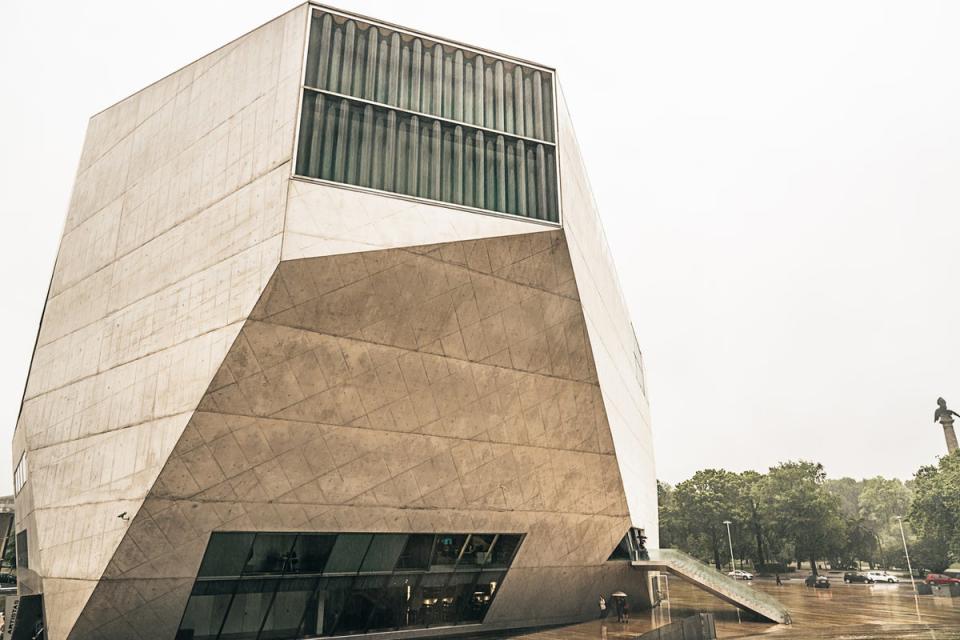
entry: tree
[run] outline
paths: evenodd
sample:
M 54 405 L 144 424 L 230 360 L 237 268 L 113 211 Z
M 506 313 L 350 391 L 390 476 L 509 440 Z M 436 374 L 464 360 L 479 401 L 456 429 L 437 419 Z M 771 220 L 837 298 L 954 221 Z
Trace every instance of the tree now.
M 826 490 L 835 495 L 839 500 L 839 506 L 844 517 L 853 520 L 860 518 L 860 498 L 863 488 L 863 481 L 858 481 L 848 477 L 836 479 L 826 479 L 824 485 Z
M 955 561 L 960 557 L 960 451 L 941 458 L 937 466 L 929 465 L 918 470 L 915 475 L 913 503 L 910 508 L 910 521 L 919 534 L 920 546 L 931 553 L 934 560 L 938 554 L 944 554 L 936 564 L 943 564 L 942 560 Z
M 878 552 L 878 540 L 870 525 L 864 518 L 858 517 L 848 518 L 845 513 L 843 521 L 844 527 L 842 546 L 837 551 L 836 562 L 833 563 L 834 567 L 846 567 L 859 566 L 860 561 L 867 560 L 870 564 L 870 568 L 873 569 Z
M 667 483 L 657 480 L 659 517 L 660 546 L 664 548 L 678 547 L 683 538 L 682 526 L 677 511 L 674 507 L 673 487 Z
M 952 559 L 948 540 L 933 537 L 921 536 L 911 547 L 910 551 L 915 571 L 922 575 L 927 572 L 942 573 L 950 566 Z
M 895 479 L 887 479 L 879 477 L 862 480 L 862 487 L 859 499 L 859 516 L 873 533 L 877 542 L 875 553 L 868 558 L 872 566 L 877 563 L 887 566 L 905 566 L 905 562 L 899 528 L 896 521 L 896 516 L 905 514 L 909 511 L 911 500 L 911 492 L 902 481 Z
M 740 474 L 741 485 L 740 490 L 741 511 L 745 515 L 752 541 L 755 545 L 756 555 L 752 557 L 754 563 L 762 565 L 767 563 L 767 557 L 764 542 L 764 534 L 760 511 L 760 489 L 764 476 L 756 471 L 745 471 Z
M 770 469 L 760 491 L 764 526 L 784 540 L 792 542 L 798 563 L 803 558 L 809 559 L 813 573 L 817 574 L 817 559 L 834 555 L 843 538 L 843 522 L 840 515 L 839 499 L 824 488 L 825 473 L 821 464 L 805 461 L 790 461 Z
M 677 484 L 672 495 L 672 508 L 675 512 L 678 529 L 683 541 L 679 546 L 701 557 L 710 557 L 718 570 L 722 567 L 721 560 L 722 552 L 726 545 L 727 532 L 723 521 L 734 518 L 738 511 L 740 480 L 736 474 L 723 470 L 708 469 L 699 471 L 690 479 Z

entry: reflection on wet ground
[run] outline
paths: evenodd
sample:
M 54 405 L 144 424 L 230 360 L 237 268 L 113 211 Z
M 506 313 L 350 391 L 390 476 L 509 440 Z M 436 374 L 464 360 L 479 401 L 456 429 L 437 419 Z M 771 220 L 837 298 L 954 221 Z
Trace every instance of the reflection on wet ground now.
M 830 590 L 806 588 L 799 579 L 787 581 L 780 588 L 768 580 L 756 580 L 753 587 L 774 595 L 791 610 L 794 625 L 775 625 L 752 621 L 749 615 L 678 579 L 670 578 L 670 601 L 651 611 L 636 611 L 628 624 L 599 620 L 526 634 L 524 640 L 613 640 L 632 638 L 651 629 L 698 612 L 715 613 L 719 638 L 763 638 L 789 640 L 803 640 L 827 638 L 849 640 L 920 640 L 960 640 L 960 598 L 938 598 L 931 596 L 914 596 L 909 583 L 889 585 L 844 584 L 835 579 Z

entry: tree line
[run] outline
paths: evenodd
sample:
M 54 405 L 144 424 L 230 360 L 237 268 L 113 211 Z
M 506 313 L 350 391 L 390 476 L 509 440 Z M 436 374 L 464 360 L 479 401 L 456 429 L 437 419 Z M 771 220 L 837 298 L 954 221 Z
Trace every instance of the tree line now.
M 915 570 L 941 572 L 960 559 L 960 452 L 941 458 L 937 465 L 923 466 L 909 482 L 881 477 L 858 480 L 848 478 L 828 479 L 822 464 L 808 461 L 786 461 L 763 473 L 752 471 L 736 473 L 720 469 L 704 469 L 674 486 L 658 481 L 661 546 L 678 548 L 720 568 L 729 562 L 729 549 L 725 521 L 730 521 L 734 555 L 741 565 L 749 563 L 759 571 L 783 571 L 793 563 L 807 562 L 815 574 L 819 563 L 828 562 L 832 568 L 860 568 L 864 563 L 873 568 L 907 567 L 897 516 L 902 516 L 911 560 Z

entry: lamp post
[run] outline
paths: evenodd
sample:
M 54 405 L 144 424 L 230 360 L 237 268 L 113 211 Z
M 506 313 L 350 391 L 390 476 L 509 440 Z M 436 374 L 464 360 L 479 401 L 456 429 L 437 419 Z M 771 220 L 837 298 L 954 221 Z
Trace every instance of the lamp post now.
M 916 589 L 912 567 L 908 551 L 903 525 L 902 516 L 896 516 L 900 528 L 903 545 L 912 587 L 916 594 Z
M 729 546 L 731 559 L 731 563 L 732 571 L 736 570 L 733 550 L 731 530 L 730 529 L 731 521 L 727 520 L 723 521 L 726 526 L 728 537 Z

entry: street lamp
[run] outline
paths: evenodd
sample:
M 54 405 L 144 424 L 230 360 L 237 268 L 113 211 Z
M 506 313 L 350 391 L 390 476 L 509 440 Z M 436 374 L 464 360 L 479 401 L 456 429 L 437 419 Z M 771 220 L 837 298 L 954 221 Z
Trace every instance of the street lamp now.
M 911 584 L 914 591 L 916 594 L 916 588 L 911 562 L 909 556 L 903 525 L 902 516 L 897 515 L 896 518 L 898 522 L 901 533 L 905 555 L 910 575 Z
M 725 524 L 727 529 L 729 546 L 730 550 L 731 562 L 732 571 L 736 570 L 735 566 L 734 555 L 733 551 L 731 530 L 730 529 L 731 521 L 727 520 L 722 522 Z

